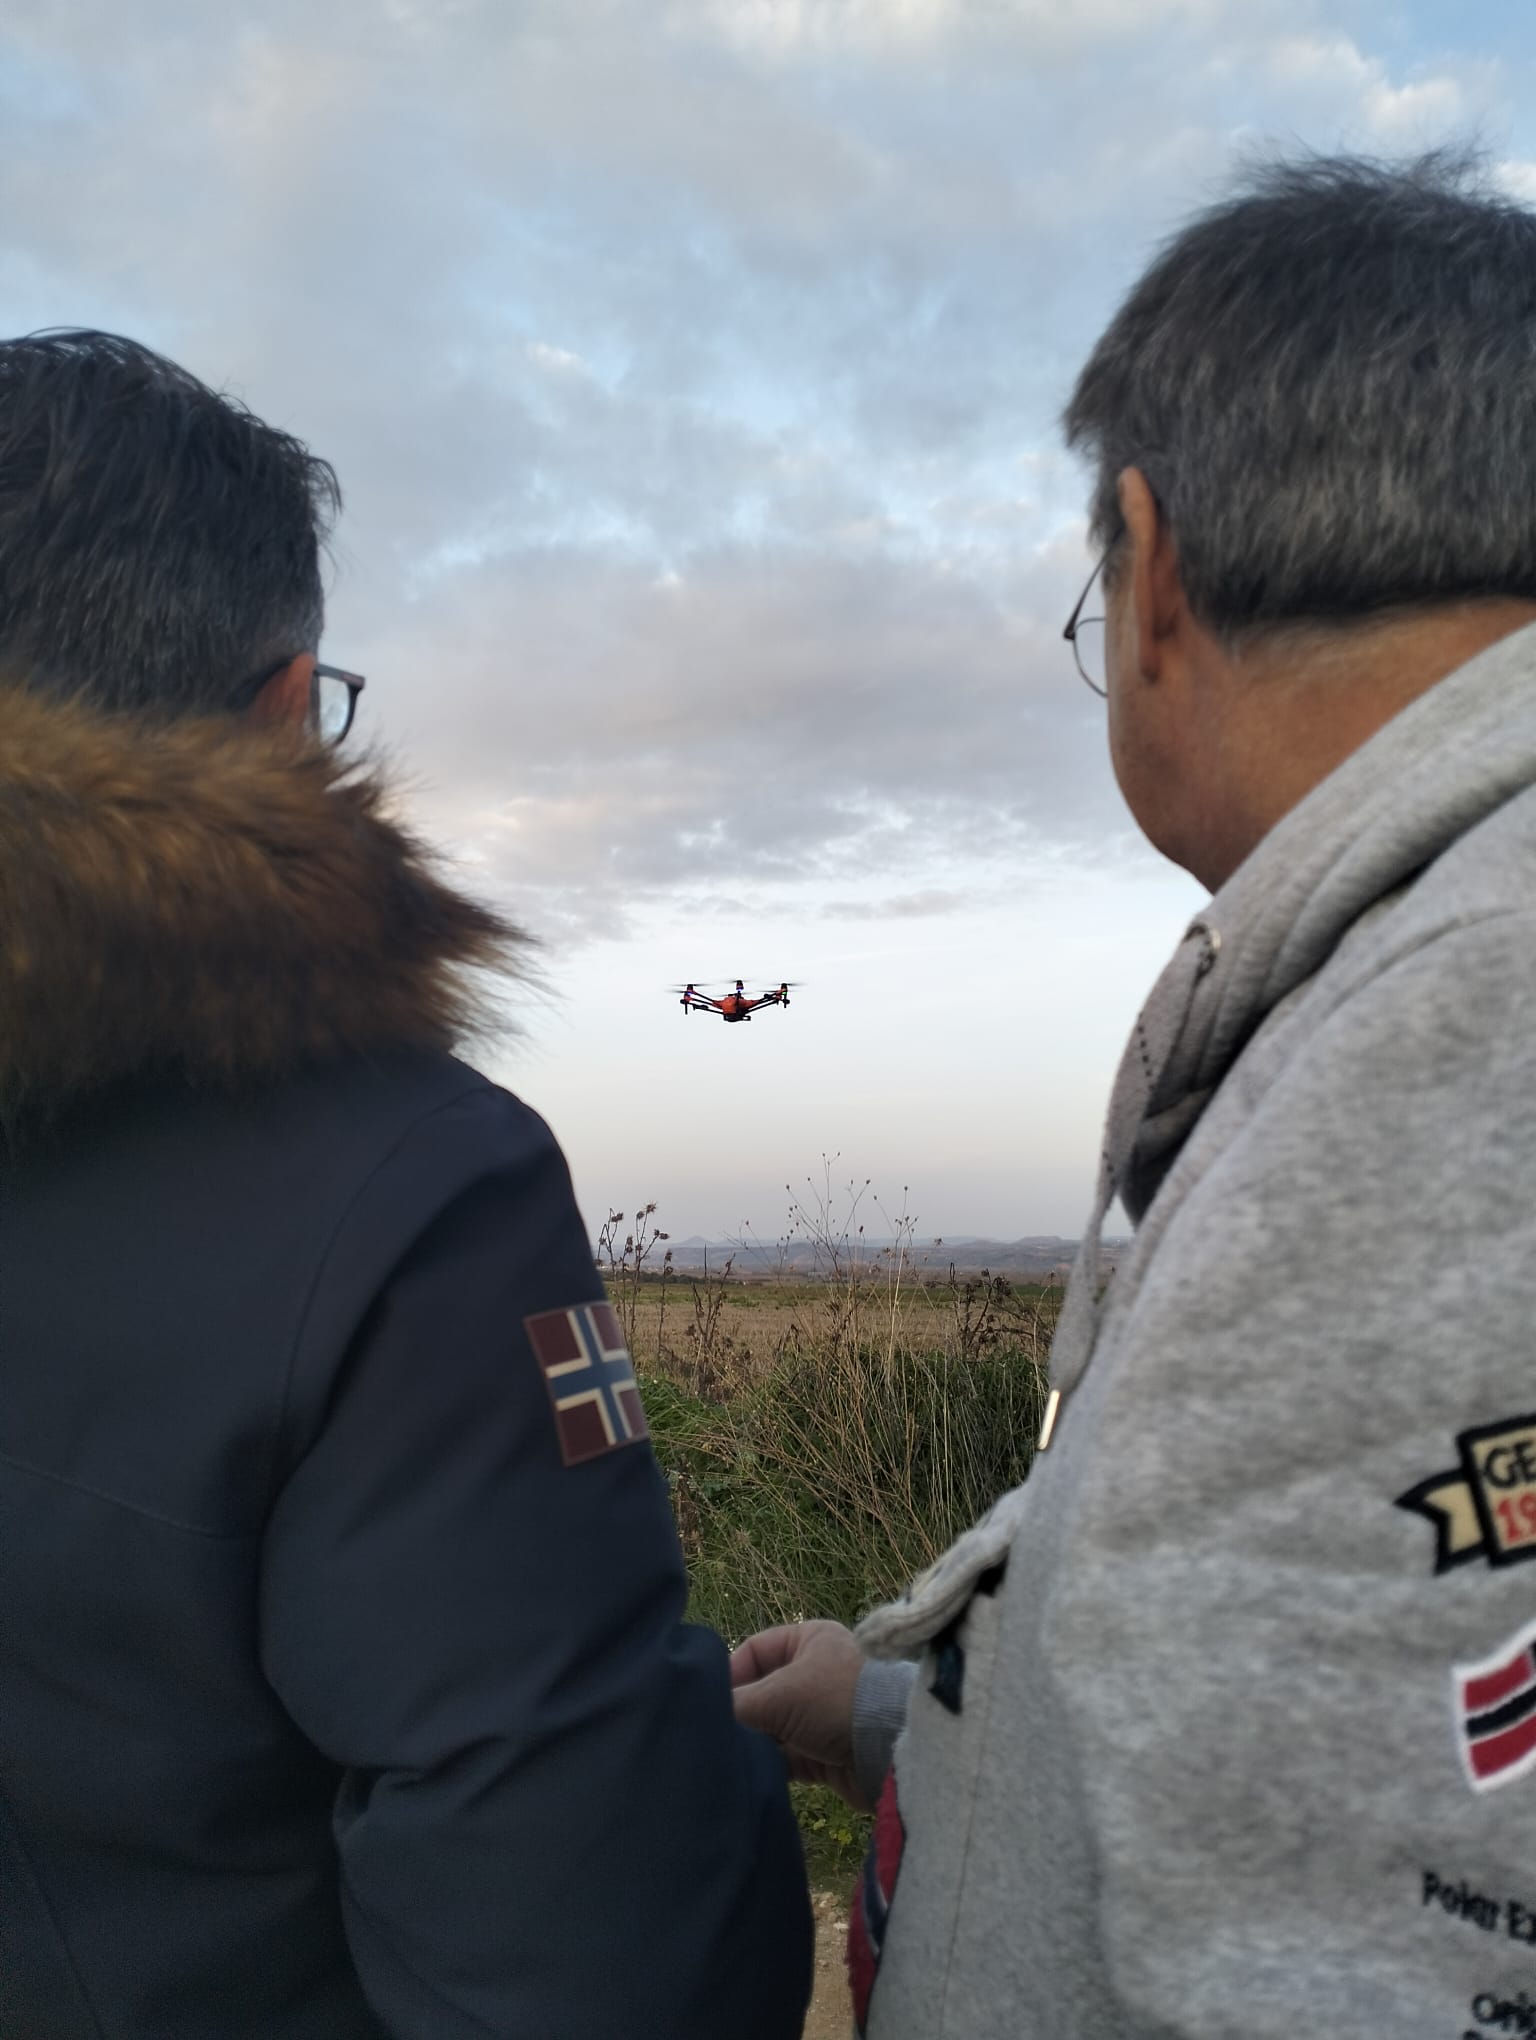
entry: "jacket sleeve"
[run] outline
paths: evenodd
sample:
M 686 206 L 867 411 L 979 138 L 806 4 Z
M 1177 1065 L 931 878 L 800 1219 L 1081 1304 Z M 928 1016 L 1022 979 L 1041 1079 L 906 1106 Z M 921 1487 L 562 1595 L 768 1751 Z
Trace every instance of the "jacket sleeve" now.
M 1532 1540 L 1444 1567 L 1435 1525 L 1410 1497 L 1465 1465 L 1461 1439 L 1485 1426 L 1533 1436 L 1532 1324 L 1536 1322 L 1536 1104 L 1531 1035 L 1536 923 L 1510 915 L 1450 930 L 1393 963 L 1311 1027 L 1295 1012 L 1296 1041 L 1265 1088 L 1237 1066 L 1212 1111 L 1231 1115 L 1147 1216 L 1166 1228 L 1113 1331 L 1112 1373 L 1097 1409 L 1069 1536 L 1075 1559 L 1052 1603 L 1049 1640 L 1058 1687 L 1068 1694 L 1100 1871 L 1103 1963 L 1142 2032 L 1183 2040 L 1336 2032 L 1458 2036 L 1536 1998 L 1536 1857 L 1531 1844 L 1532 1780 L 1514 1767 L 1491 1788 L 1468 1768 L 1466 1668 L 1508 1661 L 1502 1685 L 1531 1716 Z M 1521 1463 L 1513 1448 L 1493 1471 L 1506 1482 Z
M 862 1668 L 856 1685 L 851 1730 L 853 1773 L 859 1789 L 871 1806 L 877 1802 L 904 1726 L 918 1669 L 917 1663 L 899 1660 L 892 1662 L 869 1659 Z
M 264 1672 L 301 1731 L 346 1773 L 334 1816 L 345 1924 L 367 1998 L 395 2040 L 718 2040 L 798 2036 L 810 1987 L 810 1920 L 801 1853 L 778 1752 L 733 1723 L 725 1648 L 711 1632 L 682 1625 L 686 1583 L 663 1480 L 643 1439 L 567 1465 L 526 1318 L 602 1297 L 562 1156 L 544 1125 L 507 1095 L 482 1086 L 420 1122 L 369 1185 L 328 1258 L 333 1280 L 374 1238 L 415 1231 L 378 1289 L 326 1395 L 317 1431 L 279 1489 L 265 1538 L 260 1615 Z

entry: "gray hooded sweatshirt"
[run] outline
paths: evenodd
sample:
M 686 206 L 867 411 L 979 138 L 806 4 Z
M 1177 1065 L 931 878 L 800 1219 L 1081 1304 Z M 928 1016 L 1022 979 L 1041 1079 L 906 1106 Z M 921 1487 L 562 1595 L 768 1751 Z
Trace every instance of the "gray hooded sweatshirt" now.
M 1137 1023 L 1113 1096 L 1099 1196 L 1052 1354 L 1059 1418 L 1029 1480 L 860 1635 L 876 1657 L 921 1657 L 896 1755 L 879 1850 L 858 1899 L 879 1966 L 867 2015 L 869 2040 L 1318 2040 L 1325 2035 L 1437 2040 L 1536 2030 L 1536 627 L 1495 644 L 1393 719 L 1269 834 L 1188 932 Z M 1137 1225 L 1134 1247 L 1103 1284 L 1096 1235 L 1116 1193 Z M 901 1672 L 868 1670 L 857 1731 L 864 1763 L 877 1753 L 881 1693 Z

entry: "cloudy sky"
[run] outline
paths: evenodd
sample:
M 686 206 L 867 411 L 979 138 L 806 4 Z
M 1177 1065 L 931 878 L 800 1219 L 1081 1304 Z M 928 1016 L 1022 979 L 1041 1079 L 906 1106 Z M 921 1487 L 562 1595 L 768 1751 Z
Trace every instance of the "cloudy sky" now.
M 1202 894 L 1137 843 L 1104 758 L 1101 706 L 1077 680 L 1059 629 L 1086 573 L 1083 476 L 1061 452 L 1055 421 L 1083 354 L 1158 240 L 1254 149 L 1302 145 L 1393 152 L 1478 133 L 1514 188 L 1535 193 L 1536 13 L 1510 0 L 620 0 L 8 0 L 0 21 L 0 325 L 100 324 L 146 338 L 331 458 L 345 486 L 326 651 L 370 675 L 366 722 L 410 775 L 414 809 L 475 885 L 504 899 L 543 940 L 547 986 L 495 1068 L 556 1124 L 589 1219 L 653 1198 L 674 1234 L 782 1230 L 789 1184 L 863 1182 L 927 1234 L 1076 1232 L 1089 1199 L 1102 1102 L 1135 1006 Z M 735 1029 L 682 1014 L 665 985 L 741 975 L 806 981 L 792 1009 Z

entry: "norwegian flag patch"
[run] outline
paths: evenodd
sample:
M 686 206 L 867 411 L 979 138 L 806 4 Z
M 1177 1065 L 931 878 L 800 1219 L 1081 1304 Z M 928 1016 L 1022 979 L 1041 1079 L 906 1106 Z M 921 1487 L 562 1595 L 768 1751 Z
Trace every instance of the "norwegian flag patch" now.
M 593 1303 L 532 1315 L 523 1322 L 549 1391 L 564 1464 L 570 1467 L 649 1436 L 648 1428 L 627 1345 L 615 1311 L 608 1303 Z
M 856 2033 L 862 2040 L 866 2032 L 871 1998 L 882 1954 L 888 1916 L 905 1847 L 905 1830 L 899 1808 L 895 1770 L 888 1771 L 877 1807 L 874 1829 L 851 1911 L 847 1949 L 847 1963 L 854 2007 Z
M 1459 1749 L 1467 1779 L 1475 1792 L 1483 1793 L 1516 1781 L 1536 1769 L 1536 1621 L 1532 1621 L 1496 1653 L 1477 1663 L 1454 1666 L 1452 1678 L 1453 1710 Z

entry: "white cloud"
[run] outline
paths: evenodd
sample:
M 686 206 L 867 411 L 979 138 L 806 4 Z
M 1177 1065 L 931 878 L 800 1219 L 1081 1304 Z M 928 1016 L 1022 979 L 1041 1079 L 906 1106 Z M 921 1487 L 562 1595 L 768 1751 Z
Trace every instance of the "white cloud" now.
M 1536 205 L 1536 161 L 1503 160 L 1497 166 L 1496 173 L 1498 180 L 1509 194 L 1529 205 Z
M 1272 82 L 1283 87 L 1325 84 L 1363 93 L 1377 82 L 1381 68 L 1368 62 L 1351 39 L 1341 36 L 1289 35 L 1274 39 L 1265 53 L 1265 68 Z
M 710 32 L 752 54 L 809 59 L 850 55 L 866 58 L 929 56 L 936 50 L 1010 49 L 1038 60 L 1102 48 L 1106 38 L 1142 36 L 1165 32 L 1215 32 L 1226 22 L 1250 21 L 1270 10 L 1259 0 L 1074 0 L 1069 7 L 1060 0 L 670 0 L 664 18 L 674 33 Z
M 1394 86 L 1383 77 L 1372 78 L 1362 94 L 1362 111 L 1371 136 L 1393 149 L 1429 148 L 1455 132 L 1468 118 L 1468 102 L 1460 81 L 1450 76 L 1433 76 Z
M 889 900 L 933 892 L 925 859 L 1101 839 L 1120 824 L 1087 694 L 1073 687 L 1058 628 L 1081 578 L 1082 478 L 1057 448 L 1055 418 L 1088 345 L 1155 239 L 1218 184 L 1237 132 L 1387 139 L 1476 110 L 1476 65 L 1417 74 L 1320 25 L 1308 0 L 673 0 L 455 0 L 270 0 L 233 16 L 178 0 L 13 1 L 0 40 L 15 79 L 0 170 L 0 272 L 21 325 L 84 318 L 131 326 L 310 440 L 339 465 L 348 499 L 332 622 L 338 653 L 373 670 L 369 712 L 412 751 L 447 824 L 479 816 L 487 871 L 568 926 L 620 891 L 804 884 L 849 900 L 848 871 L 878 869 Z
M 590 372 L 580 356 L 572 351 L 539 341 L 530 341 L 526 347 L 527 358 L 538 368 L 552 375 L 586 377 Z
M 823 918 L 855 920 L 910 920 L 949 915 L 973 909 L 979 902 L 977 894 L 952 888 L 928 888 L 917 892 L 866 898 L 836 899 L 826 902 L 820 910 Z
M 683 30 L 710 27 L 737 44 L 775 53 L 853 46 L 865 48 L 927 42 L 959 25 L 969 11 L 963 0 L 675 0 L 666 13 L 670 27 Z
M 458 588 L 466 621 L 400 608 L 379 645 L 349 635 L 347 653 L 373 670 L 432 673 L 432 686 L 403 695 L 390 718 L 429 781 L 422 811 L 484 856 L 487 875 L 535 917 L 568 931 L 607 925 L 632 902 L 709 885 L 737 892 L 798 885 L 848 898 L 851 881 L 871 881 L 871 902 L 929 891 L 899 882 L 959 854 L 998 866 L 1053 839 L 1095 848 L 1125 827 L 1104 758 L 1102 718 L 1076 681 L 1055 633 L 1032 620 L 1047 587 L 1064 614 L 1082 558 L 1078 544 L 1040 550 L 1012 580 L 876 551 L 862 562 L 783 543 L 695 552 L 684 575 L 656 577 L 643 563 L 571 549 L 525 561 L 487 560 Z
M 1462 55 L 1442 63 L 1440 68 L 1397 74 L 1386 59 L 1364 51 L 1355 39 L 1338 33 L 1280 34 L 1262 48 L 1263 69 L 1273 84 L 1311 99 L 1316 129 L 1305 138 L 1315 147 L 1356 147 L 1396 153 L 1413 152 L 1470 136 L 1499 96 L 1503 77 L 1496 60 Z

